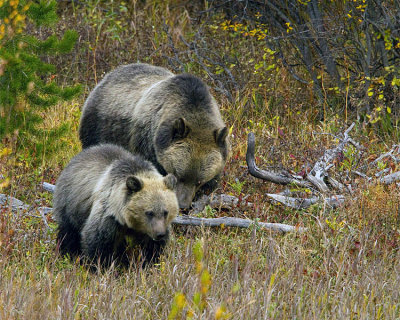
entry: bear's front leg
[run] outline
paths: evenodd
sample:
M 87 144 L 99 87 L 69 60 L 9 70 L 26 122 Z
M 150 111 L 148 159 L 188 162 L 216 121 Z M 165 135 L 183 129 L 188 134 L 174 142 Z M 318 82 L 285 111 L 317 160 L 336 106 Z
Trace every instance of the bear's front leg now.
M 81 235 L 82 235 L 81 244 L 83 253 L 90 261 L 95 263 L 99 260 L 102 265 L 109 266 L 116 257 L 118 249 L 120 246 L 121 237 L 119 235 L 119 230 L 121 227 L 114 217 L 110 216 L 100 216 L 102 215 L 92 213 L 86 222 Z

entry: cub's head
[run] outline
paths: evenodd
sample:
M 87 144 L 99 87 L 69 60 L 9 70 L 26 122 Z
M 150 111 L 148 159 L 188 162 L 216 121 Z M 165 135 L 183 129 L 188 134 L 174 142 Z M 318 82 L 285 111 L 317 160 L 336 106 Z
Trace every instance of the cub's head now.
M 126 179 L 126 185 L 127 201 L 122 218 L 126 226 L 136 231 L 146 234 L 155 241 L 167 240 L 169 235 L 169 228 L 173 219 L 177 216 L 179 210 L 178 203 L 175 192 L 176 186 L 176 177 L 170 174 L 165 177 L 153 173 L 130 176 Z
M 229 143 L 227 139 L 228 131 L 226 127 L 211 130 L 192 127 L 188 124 L 184 118 L 180 118 L 171 124 L 165 123 L 161 125 L 156 135 L 155 144 L 157 159 L 167 173 L 174 174 L 177 180 L 176 192 L 180 208 L 188 208 L 191 204 L 196 192 L 206 183 L 220 176 L 223 170 L 229 151 Z

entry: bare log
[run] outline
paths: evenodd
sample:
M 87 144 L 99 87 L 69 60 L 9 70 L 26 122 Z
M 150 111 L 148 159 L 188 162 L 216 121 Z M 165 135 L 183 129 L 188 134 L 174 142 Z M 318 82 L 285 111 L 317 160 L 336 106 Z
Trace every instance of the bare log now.
M 248 143 L 246 155 L 246 161 L 248 166 L 248 170 L 250 174 L 257 178 L 258 178 L 278 184 L 284 185 L 291 184 L 295 184 L 301 187 L 307 187 L 309 188 L 313 186 L 308 182 L 304 180 L 293 177 L 292 175 L 285 171 L 279 172 L 274 172 L 270 171 L 262 170 L 258 168 L 255 162 L 255 135 L 251 131 L 248 135 Z
M 210 218 L 202 218 L 187 216 L 179 216 L 174 219 L 172 223 L 178 225 L 208 226 L 211 227 L 220 227 L 222 226 L 231 227 L 248 228 L 252 226 L 285 233 L 286 232 L 291 232 L 295 231 L 302 232 L 306 231 L 306 228 L 290 226 L 285 224 L 275 223 L 268 223 L 253 221 L 248 219 L 244 219 L 232 217 Z

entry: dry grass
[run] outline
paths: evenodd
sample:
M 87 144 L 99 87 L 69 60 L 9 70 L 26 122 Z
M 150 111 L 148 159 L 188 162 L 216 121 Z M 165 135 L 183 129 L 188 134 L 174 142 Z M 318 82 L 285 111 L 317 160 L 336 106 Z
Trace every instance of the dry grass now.
M 279 164 L 299 172 L 314 162 L 333 141 L 331 137 L 312 132 L 337 133 L 345 125 L 337 114 L 325 121 L 318 121 L 321 112 L 310 97 L 309 87 L 299 88 L 283 69 L 271 79 L 252 74 L 253 68 L 238 70 L 251 80 L 232 103 L 218 96 L 224 116 L 232 131 L 232 157 L 227 164 L 220 191 L 246 197 L 256 205 L 246 211 L 210 212 L 216 216 L 229 215 L 304 226 L 309 229 L 306 233 L 281 235 L 258 230 L 178 228 L 159 265 L 143 269 L 134 265 L 127 270 L 111 269 L 102 273 L 93 273 L 80 263 L 58 255 L 55 240 L 56 225 L 48 216 L 49 230 L 39 216 L 32 216 L 23 212 L 13 213 L 4 207 L 0 212 L 0 319 L 166 319 L 176 311 L 176 319 L 299 319 L 400 319 L 400 296 L 398 287 L 400 282 L 400 195 L 397 188 L 377 185 L 360 188 L 344 206 L 336 210 L 316 205 L 304 211 L 294 211 L 269 203 L 264 194 L 268 192 L 279 192 L 283 188 L 249 177 L 245 165 L 246 139 L 248 131 L 256 132 L 256 159 L 260 167 Z M 173 40 L 178 42 L 179 34 L 188 34 L 193 30 L 189 18 L 192 9 L 171 2 L 155 1 L 133 1 L 129 11 L 130 21 L 123 20 L 119 15 L 109 16 L 92 1 L 80 8 L 62 7 L 60 29 L 76 26 L 81 36 L 75 53 L 58 63 L 63 80 L 78 79 L 87 84 L 88 92 L 105 71 L 119 64 L 135 61 L 143 57 L 146 62 L 167 66 L 165 56 L 169 54 L 168 39 L 162 32 L 162 16 L 172 27 Z M 15 134 L 1 141 L 0 151 L 10 147 L 13 153 L 0 157 L 1 176 L 10 177 L 10 185 L 1 191 L 33 204 L 51 206 L 52 195 L 41 190 L 41 181 L 54 182 L 69 159 L 80 150 L 77 132 L 80 106 L 84 100 L 84 96 L 72 103 L 60 104 L 45 114 L 43 125 L 48 128 L 67 125 L 67 133 L 59 137 L 41 136 L 46 148 L 38 153 L 34 148 L 37 138 Z M 376 142 L 393 143 L 378 137 L 374 130 L 361 128 L 354 131 L 354 138 L 364 144 L 369 152 L 378 153 L 384 147 Z M 248 55 L 248 46 L 257 54 L 257 42 L 237 47 L 236 55 Z M 202 259 L 192 251 L 200 245 L 203 251 Z M 187 68 L 196 73 L 196 66 L 188 63 Z M 222 41 L 231 39 L 219 31 Z M 118 21 L 124 25 L 122 29 L 111 29 L 118 26 Z M 266 85 L 260 90 L 259 81 Z M 229 50 L 238 43 L 233 41 Z
M 346 222 L 332 228 L 327 226 L 322 215 L 313 217 L 308 213 L 303 213 L 300 218 L 310 231 L 303 235 L 289 234 L 284 236 L 255 230 L 207 230 L 201 229 L 177 230 L 160 264 L 150 268 L 143 269 L 133 266 L 128 270 L 111 269 L 102 273 L 91 273 L 77 262 L 58 256 L 54 239 L 54 229 L 47 231 L 40 219 L 4 212 L 1 232 L 0 319 L 166 319 L 171 310 L 174 296 L 181 291 L 190 303 L 202 286 L 196 267 L 197 263 L 193 253 L 193 246 L 200 238 L 204 251 L 203 264 L 211 276 L 210 288 L 205 295 L 206 305 L 201 312 L 192 307 L 195 319 L 213 319 L 218 308 L 225 306 L 227 318 L 236 319 L 300 318 L 309 319 L 395 319 L 399 317 L 399 295 L 400 267 L 398 250 L 378 237 L 382 234 L 375 224 L 368 224 L 358 230 Z M 358 209 L 353 205 L 346 210 L 346 218 Z M 335 213 L 339 219 L 345 213 Z

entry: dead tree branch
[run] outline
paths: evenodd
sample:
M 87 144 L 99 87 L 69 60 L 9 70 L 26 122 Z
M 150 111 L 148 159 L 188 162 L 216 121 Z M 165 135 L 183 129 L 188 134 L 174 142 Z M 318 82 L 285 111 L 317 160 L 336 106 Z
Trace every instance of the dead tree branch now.
M 248 219 L 244 219 L 232 217 L 210 218 L 202 218 L 187 216 L 179 216 L 171 223 L 178 225 L 208 226 L 211 227 L 219 227 L 223 226 L 227 227 L 231 227 L 248 228 L 253 226 L 262 228 L 274 231 L 287 232 L 291 232 L 295 231 L 302 232 L 306 231 L 306 229 L 301 227 L 296 227 L 284 224 L 276 223 L 268 223 L 253 221 Z
M 343 184 L 332 177 L 328 175 L 328 171 L 333 168 L 336 160 L 339 164 L 343 159 L 347 145 L 352 144 L 357 150 L 363 150 L 362 146 L 351 138 L 349 134 L 356 124 L 352 123 L 344 132 L 340 137 L 334 136 L 339 141 L 336 147 L 326 150 L 308 173 L 305 180 L 300 177 L 294 176 L 283 170 L 278 173 L 259 169 L 255 163 L 255 138 L 253 133 L 249 133 L 248 138 L 248 147 L 246 157 L 249 173 L 258 178 L 278 184 L 284 185 L 292 183 L 302 187 L 306 187 L 310 189 L 313 197 L 305 198 L 293 196 L 293 192 L 286 192 L 283 194 L 265 194 L 274 201 L 295 209 L 304 209 L 316 203 L 322 202 L 333 208 L 337 207 L 344 203 L 345 198 L 342 194 L 325 196 L 334 190 L 341 192 L 345 192 L 353 193 L 351 184 Z M 400 145 L 394 145 L 391 150 L 383 154 L 368 165 L 364 165 L 360 167 L 353 167 L 347 174 L 348 179 L 350 172 L 370 182 L 374 180 L 362 171 L 366 171 L 367 167 L 376 166 L 378 163 L 386 158 L 390 158 L 392 162 L 400 163 Z M 391 166 L 375 174 L 376 179 L 374 183 L 390 184 L 400 181 L 400 171 L 389 174 Z
M 311 182 L 319 191 L 323 193 L 328 193 L 329 189 L 324 180 L 327 176 L 327 172 L 332 165 L 333 160 L 338 157 L 338 155 L 343 153 L 345 146 L 350 142 L 351 138 L 349 137 L 349 133 L 354 127 L 355 123 L 353 122 L 348 129 L 344 132 L 344 136 L 339 143 L 335 148 L 326 150 L 324 154 L 316 163 L 311 171 L 307 174 L 307 180 Z
M 340 195 L 325 197 L 323 196 L 333 189 L 343 192 L 347 190 L 351 192 L 351 188 L 328 176 L 328 170 L 334 166 L 334 160 L 344 153 L 345 148 L 347 144 L 351 144 L 358 148 L 362 148 L 348 135 L 355 125 L 353 122 L 348 129 L 343 133 L 343 137 L 339 138 L 339 144 L 334 148 L 326 150 L 321 158 L 316 162 L 314 166 L 307 175 L 305 179 L 290 174 L 286 171 L 282 171 L 278 173 L 259 169 L 255 163 L 255 137 L 253 133 L 249 133 L 248 138 L 248 146 L 246 155 L 246 159 L 248 166 L 248 170 L 250 174 L 258 178 L 278 184 L 284 185 L 289 184 L 294 184 L 301 187 L 310 188 L 314 196 L 310 198 L 292 197 L 290 192 L 290 195 L 274 194 L 267 194 L 273 201 L 281 203 L 289 207 L 297 209 L 304 209 L 315 203 L 323 202 L 332 207 L 339 207 L 344 201 L 344 196 Z M 318 196 L 314 195 L 321 194 Z
M 270 171 L 262 170 L 258 168 L 255 162 L 255 138 L 254 133 L 250 132 L 248 136 L 248 146 L 246 156 L 246 161 L 248 166 L 248 170 L 250 174 L 257 178 L 258 178 L 278 184 L 284 185 L 291 184 L 295 184 L 301 187 L 313 187 L 309 182 L 294 177 L 286 171 L 278 172 L 280 173 Z
M 281 203 L 289 207 L 296 209 L 296 210 L 308 208 L 310 206 L 317 203 L 321 202 L 321 198 L 317 197 L 307 198 L 298 198 L 277 194 L 265 194 L 276 202 Z M 341 195 L 331 197 L 327 198 L 323 198 L 322 201 L 328 205 L 333 208 L 339 207 L 344 202 L 345 198 Z
M 48 207 L 39 207 L 31 206 L 13 197 L 4 194 L 0 194 L 0 208 L 9 208 L 11 211 L 15 212 L 20 211 L 24 212 L 28 215 L 38 218 L 42 219 L 46 227 L 49 229 L 50 227 L 45 216 L 47 214 L 52 211 L 52 209 Z M 36 212 L 39 213 L 39 216 L 35 215 Z
M 396 182 L 400 180 L 400 172 L 396 172 L 394 173 L 393 173 L 383 177 L 380 181 L 384 184 L 390 184 Z

